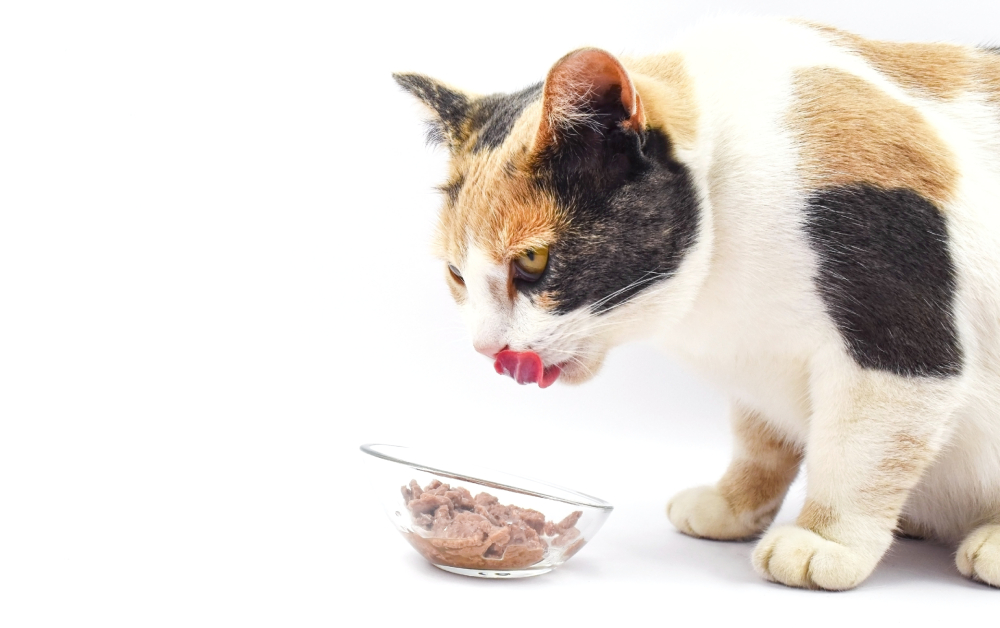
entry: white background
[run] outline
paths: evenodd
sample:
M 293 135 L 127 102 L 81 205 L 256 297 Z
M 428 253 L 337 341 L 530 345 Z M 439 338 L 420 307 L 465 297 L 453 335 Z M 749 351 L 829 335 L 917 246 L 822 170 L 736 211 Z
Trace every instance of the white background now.
M 541 79 L 552 61 L 581 44 L 634 53 L 667 49 L 679 31 L 722 9 L 808 17 L 881 38 L 987 43 L 1000 37 L 999 2 L 527 2 L 486 3 L 184 2 L 4 3 L 0 11 L 0 626 L 320 625 L 436 625 L 450 623 L 558 625 L 711 623 L 721 617 L 786 625 L 880 617 L 988 623 L 997 617 L 1000 593 L 963 580 L 952 566 L 951 549 L 915 542 L 898 542 L 870 580 L 853 593 L 826 594 L 787 589 L 760 581 L 748 564 L 752 545 L 697 541 L 677 534 L 662 513 L 667 497 L 687 486 L 715 481 L 729 457 L 724 398 L 666 358 L 640 346 L 616 349 L 598 379 L 581 387 L 518 387 L 473 351 L 429 249 L 446 155 L 425 147 L 419 109 L 388 77 L 392 70 L 419 70 L 482 93 L 512 90 Z M 527 581 L 486 582 L 445 574 L 427 565 L 396 535 L 375 500 L 358 445 L 364 442 L 425 443 L 443 439 L 472 449 L 512 470 L 606 497 L 618 507 L 603 530 L 583 552 L 556 572 Z M 804 489 L 797 483 L 781 519 L 793 519 Z

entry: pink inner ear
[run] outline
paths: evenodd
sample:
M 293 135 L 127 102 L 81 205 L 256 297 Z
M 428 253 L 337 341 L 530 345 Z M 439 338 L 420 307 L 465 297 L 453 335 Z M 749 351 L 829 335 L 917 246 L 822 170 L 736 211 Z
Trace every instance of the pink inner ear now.
M 554 65 L 547 76 L 544 89 L 543 114 L 537 140 L 540 147 L 554 140 L 555 127 L 561 117 L 572 118 L 575 110 L 587 105 L 608 104 L 608 99 L 617 98 L 631 117 L 622 124 L 637 131 L 645 125 L 645 119 L 641 101 L 626 70 L 616 58 L 606 51 L 594 48 L 586 48 L 569 53 Z

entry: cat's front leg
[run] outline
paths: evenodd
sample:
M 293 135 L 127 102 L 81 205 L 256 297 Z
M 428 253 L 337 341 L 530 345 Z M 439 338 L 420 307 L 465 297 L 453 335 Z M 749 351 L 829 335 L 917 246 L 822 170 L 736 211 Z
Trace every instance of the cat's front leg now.
M 760 540 L 753 554 L 753 565 L 766 579 L 796 587 L 842 590 L 855 587 L 869 576 L 891 543 L 899 515 L 908 494 L 942 446 L 956 396 L 954 382 L 946 378 L 900 376 L 855 368 L 837 375 L 812 386 L 813 413 L 806 451 L 807 499 L 795 525 L 774 527 Z
M 754 537 L 769 525 L 780 507 L 788 487 L 797 474 L 801 457 L 800 451 L 777 434 L 760 415 L 738 403 L 732 403 L 731 417 L 734 439 L 734 454 L 729 468 L 716 486 L 697 487 L 683 491 L 674 497 L 667 506 L 668 518 L 682 532 L 695 537 L 722 540 L 736 540 Z

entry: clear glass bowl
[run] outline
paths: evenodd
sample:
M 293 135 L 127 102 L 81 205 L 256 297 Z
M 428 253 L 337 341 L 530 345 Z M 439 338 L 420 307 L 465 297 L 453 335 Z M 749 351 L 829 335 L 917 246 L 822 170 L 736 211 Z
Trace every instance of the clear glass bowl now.
M 383 444 L 365 444 L 360 450 L 379 460 L 371 467 L 376 479 L 377 493 L 389 518 L 406 540 L 425 558 L 437 567 L 453 573 L 484 578 L 516 578 L 544 574 L 564 563 L 594 537 L 614 508 L 608 502 L 572 490 L 482 467 L 455 454 Z

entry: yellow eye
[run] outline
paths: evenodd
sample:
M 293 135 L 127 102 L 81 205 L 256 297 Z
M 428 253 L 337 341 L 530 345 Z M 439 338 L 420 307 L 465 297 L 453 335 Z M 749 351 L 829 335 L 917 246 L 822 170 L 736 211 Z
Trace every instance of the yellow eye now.
M 515 272 L 519 278 L 528 281 L 536 281 L 540 278 L 546 267 L 548 259 L 548 254 L 549 250 L 548 246 L 542 246 L 529 249 L 517 257 L 514 261 L 514 266 Z

